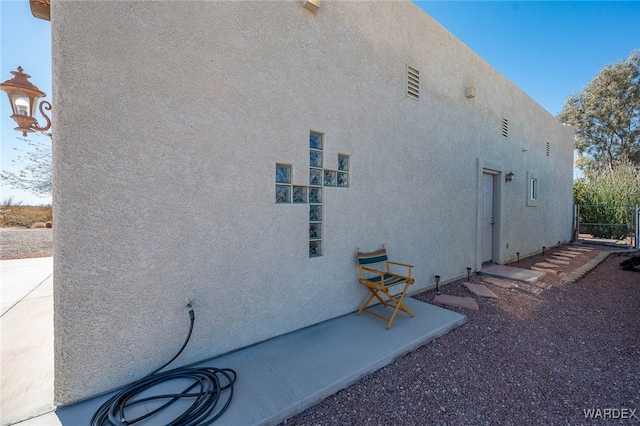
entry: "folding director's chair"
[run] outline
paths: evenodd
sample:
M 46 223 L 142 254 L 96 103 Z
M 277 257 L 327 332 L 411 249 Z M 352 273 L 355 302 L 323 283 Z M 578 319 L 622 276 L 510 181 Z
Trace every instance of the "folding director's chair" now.
M 367 287 L 371 294 L 358 311 L 357 315 L 366 312 L 387 322 L 387 329 L 390 329 L 393 322 L 399 310 L 402 310 L 414 318 L 414 314 L 402 303 L 410 285 L 414 284 L 414 280 L 411 276 L 414 265 L 388 261 L 387 254 L 384 244 L 381 249 L 377 251 L 368 253 L 361 253 L 358 247 L 357 254 L 359 263 L 360 275 L 359 282 Z M 367 308 L 374 298 L 378 299 L 385 307 L 390 306 L 394 308 L 393 313 L 389 319 Z M 390 287 L 403 286 L 401 292 L 394 295 L 390 294 Z M 406 274 L 399 274 L 391 270 L 396 270 L 401 269 Z M 378 269 L 371 267 L 375 265 Z

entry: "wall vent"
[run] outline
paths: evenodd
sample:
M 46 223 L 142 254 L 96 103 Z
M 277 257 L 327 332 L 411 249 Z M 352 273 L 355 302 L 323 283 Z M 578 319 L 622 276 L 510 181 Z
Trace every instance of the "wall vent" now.
M 408 65 L 407 66 L 407 96 L 414 99 L 419 100 L 419 89 L 420 81 L 419 83 L 420 74 L 418 70 Z
M 550 143 L 548 142 L 546 142 L 546 156 L 549 157 L 550 155 Z
M 508 136 L 508 119 L 504 118 L 502 118 L 502 136 L 505 138 L 509 137 Z

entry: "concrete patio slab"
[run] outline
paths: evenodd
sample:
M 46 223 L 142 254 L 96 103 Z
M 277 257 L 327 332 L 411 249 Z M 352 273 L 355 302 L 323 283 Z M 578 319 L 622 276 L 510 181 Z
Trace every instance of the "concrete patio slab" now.
M 465 286 L 473 293 L 477 295 L 482 297 L 493 298 L 498 299 L 498 296 L 493 292 L 485 286 L 480 284 L 464 283 Z
M 403 301 L 415 315 L 414 319 L 400 311 L 390 331 L 386 329 L 386 324 L 373 316 L 350 314 L 308 327 L 211 360 L 198 365 L 234 369 L 238 375 L 230 407 L 215 424 L 230 425 L 271 425 L 279 423 L 390 363 L 390 362 L 465 323 L 467 316 L 408 297 Z M 2 425 L 17 424 L 24 426 L 72 426 L 88 424 L 94 413 L 113 393 L 53 410 L 53 279 L 49 276 L 43 283 L 26 285 L 21 299 L 2 316 Z M 372 309 L 376 312 L 389 316 L 390 309 L 377 304 Z M 168 409 L 167 416 L 178 416 L 180 407 L 176 406 Z M 171 384 L 157 387 L 160 392 L 172 392 Z M 139 424 L 152 426 L 158 423 L 153 418 Z M 2 288 L 9 287 L 14 283 L 3 281 Z M 141 410 L 150 409 L 142 404 Z M 13 277 L 19 281 L 20 274 Z M 196 309 L 196 328 L 198 314 Z
M 479 306 L 473 298 L 469 297 L 464 297 L 442 294 L 444 295 L 439 295 L 434 298 L 433 302 L 445 305 L 452 306 L 475 310 L 479 310 Z
M 544 276 L 544 272 L 536 271 L 495 264 L 484 268 L 479 273 L 483 275 L 488 275 L 496 277 L 531 283 L 536 281 Z

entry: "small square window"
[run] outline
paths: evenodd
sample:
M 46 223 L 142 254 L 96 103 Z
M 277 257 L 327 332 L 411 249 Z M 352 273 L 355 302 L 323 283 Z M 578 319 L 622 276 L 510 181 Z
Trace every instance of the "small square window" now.
M 318 240 L 322 238 L 322 224 L 320 223 L 310 223 L 309 226 L 309 236 L 310 240 Z
M 310 150 L 310 167 L 322 168 L 322 151 L 312 150 Z
M 314 241 L 310 241 L 309 244 L 309 257 L 315 257 L 322 256 L 322 241 L 320 240 L 316 240 Z
M 341 171 L 348 171 L 349 169 L 349 158 L 347 155 L 339 154 L 338 157 L 338 170 Z
M 321 222 L 322 220 L 322 206 L 320 205 L 309 205 L 310 209 L 309 218 L 310 222 Z
M 291 201 L 291 186 L 289 185 L 276 185 L 276 203 L 290 203 Z
M 340 187 L 347 187 L 349 186 L 348 177 L 349 174 L 345 172 L 338 172 L 337 175 L 337 186 Z
M 291 183 L 291 165 L 276 164 L 276 183 Z
M 293 203 L 307 203 L 307 194 L 308 188 L 305 186 L 293 186 Z
M 322 186 L 323 178 L 321 169 L 310 169 L 310 175 L 309 182 L 310 186 Z
M 318 204 L 322 203 L 322 188 L 320 187 L 313 187 L 309 188 L 309 203 L 313 203 Z
M 330 186 L 334 187 L 337 186 L 337 172 L 335 171 L 328 170 L 324 170 L 324 186 Z
M 322 135 L 319 133 L 314 132 L 310 132 L 310 148 L 315 149 L 322 150 L 323 148 L 322 139 Z

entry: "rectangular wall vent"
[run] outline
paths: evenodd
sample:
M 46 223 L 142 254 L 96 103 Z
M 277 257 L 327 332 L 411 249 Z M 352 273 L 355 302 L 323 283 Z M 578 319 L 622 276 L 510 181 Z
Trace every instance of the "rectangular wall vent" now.
M 407 96 L 414 99 L 419 100 L 419 87 L 420 83 L 419 78 L 419 71 L 411 66 L 407 65 Z
M 549 157 L 550 155 L 550 143 L 548 142 L 546 142 L 546 156 Z
M 502 118 L 502 136 L 505 138 L 509 137 L 508 136 L 508 119 L 504 118 Z

